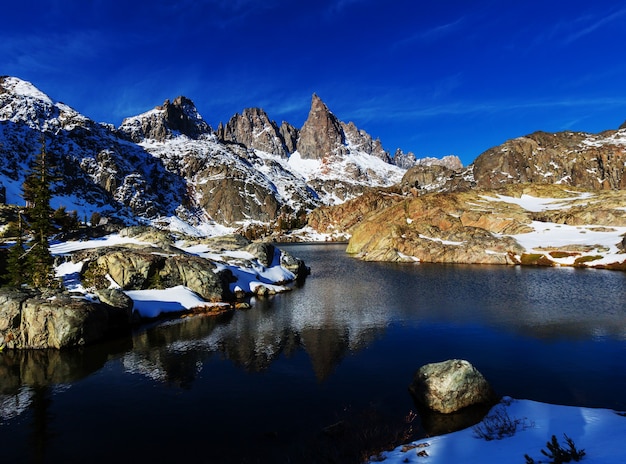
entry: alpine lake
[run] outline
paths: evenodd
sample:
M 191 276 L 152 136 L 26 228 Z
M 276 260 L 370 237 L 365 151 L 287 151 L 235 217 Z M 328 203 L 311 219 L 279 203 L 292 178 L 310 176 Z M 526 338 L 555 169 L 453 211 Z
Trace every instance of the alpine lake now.
M 508 266 L 366 263 L 344 254 L 345 244 L 284 244 L 279 246 L 307 262 L 312 274 L 290 292 L 250 302 L 253 308 L 216 317 L 196 316 L 159 321 L 139 327 L 127 337 L 75 350 L 0 352 L 0 454 L 2 462 L 39 463 L 183 462 L 196 463 L 256 463 L 359 462 L 377 447 L 447 431 L 446 424 L 420 414 L 407 390 L 416 370 L 424 364 L 455 358 L 468 359 L 501 395 L 550 403 L 626 410 L 626 273 L 614 271 Z

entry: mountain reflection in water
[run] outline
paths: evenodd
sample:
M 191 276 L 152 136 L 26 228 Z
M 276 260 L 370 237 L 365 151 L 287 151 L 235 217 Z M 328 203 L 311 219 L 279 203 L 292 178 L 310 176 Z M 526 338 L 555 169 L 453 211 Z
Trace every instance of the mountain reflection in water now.
M 206 446 L 190 453 L 188 459 L 200 462 L 306 462 L 301 455 L 311 437 L 333 424 L 341 424 L 347 415 L 375 409 L 402 418 L 414 406 L 406 390 L 415 370 L 425 363 L 456 357 L 471 360 L 501 394 L 557 403 L 626 409 L 622 393 L 626 385 L 626 273 L 608 271 L 481 266 L 365 263 L 344 255 L 344 245 L 290 245 L 284 247 L 311 265 L 312 275 L 293 292 L 253 301 L 252 309 L 214 317 L 192 317 L 151 324 L 122 339 L 69 351 L 0 352 L 0 446 L 14 455 L 27 462 L 72 462 L 67 450 L 82 453 L 99 445 L 98 435 L 109 436 L 128 459 L 177 459 L 176 445 L 163 447 L 161 443 L 200 442 Z M 104 449 L 93 461 L 105 462 L 116 457 L 116 451 Z

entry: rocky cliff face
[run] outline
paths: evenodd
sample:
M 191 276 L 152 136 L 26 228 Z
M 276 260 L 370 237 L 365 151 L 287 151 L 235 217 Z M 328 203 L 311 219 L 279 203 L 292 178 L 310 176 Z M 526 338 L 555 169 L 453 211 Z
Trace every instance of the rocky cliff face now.
M 340 123 L 344 134 L 346 143 L 352 148 L 375 157 L 387 163 L 392 163 L 392 159 L 387 151 L 385 151 L 379 139 L 373 139 L 371 135 L 364 131 L 357 128 L 354 123 L 351 122 L 347 123 Z
M 282 132 L 275 122 L 271 121 L 265 111 L 259 108 L 249 108 L 244 110 L 241 114 L 234 115 L 225 126 L 220 125 L 217 135 L 220 140 L 241 144 L 248 148 L 262 151 L 280 156 L 286 158 L 289 152 Z M 285 134 L 290 137 L 288 130 Z
M 624 189 L 626 185 L 626 176 L 624 176 L 624 167 L 626 160 L 626 129 L 622 129 L 615 131 L 608 131 L 597 134 L 577 132 L 566 132 L 554 133 L 538 132 L 508 141 L 481 154 L 473 164 L 473 175 L 478 187 L 493 188 L 505 184 L 530 182 L 534 183 L 571 185 L 593 190 L 614 189 Z
M 337 150 L 344 145 L 345 139 L 342 127 L 338 119 L 331 113 L 327 107 L 318 96 L 314 94 L 312 99 L 311 108 L 308 117 L 300 131 L 300 135 L 297 144 L 297 150 L 303 159 L 314 159 L 319 160 L 337 153 Z
M 299 130 L 287 122 L 283 121 L 279 129 L 280 134 L 285 145 L 286 151 L 290 154 L 296 151 L 299 134 Z
M 140 142 L 146 139 L 151 139 L 161 141 L 180 134 L 184 135 L 192 139 L 196 139 L 204 134 L 210 134 L 213 129 L 204 121 L 191 100 L 183 96 L 179 96 L 172 102 L 166 100 L 162 106 L 158 106 L 153 110 L 138 116 L 125 119 L 118 130 L 134 142 Z

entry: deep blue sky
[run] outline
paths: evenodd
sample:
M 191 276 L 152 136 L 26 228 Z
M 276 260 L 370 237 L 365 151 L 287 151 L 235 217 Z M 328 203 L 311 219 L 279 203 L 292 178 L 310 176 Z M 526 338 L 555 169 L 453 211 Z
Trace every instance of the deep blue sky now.
M 626 4 L 610 0 L 579 1 L 437 0 L 210 0 L 18 0 L 3 3 L 0 36 L 0 75 L 12 75 L 32 82 L 42 91 L 98 121 L 119 124 L 124 117 L 139 114 L 181 94 L 192 99 L 207 122 L 215 127 L 246 107 L 262 107 L 279 124 L 283 119 L 300 128 L 308 113 L 312 94 L 316 92 L 342 121 L 350 121 L 379 139 L 392 154 L 399 147 L 420 156 L 458 155 L 467 165 L 485 150 L 508 139 L 535 131 L 582 130 L 592 132 L 618 127 L 626 118 Z

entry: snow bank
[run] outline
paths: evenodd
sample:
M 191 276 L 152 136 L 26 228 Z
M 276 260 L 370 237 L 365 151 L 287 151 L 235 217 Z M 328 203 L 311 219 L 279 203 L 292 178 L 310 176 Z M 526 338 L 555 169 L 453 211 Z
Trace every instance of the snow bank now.
M 530 253 L 540 253 L 547 254 L 547 249 L 566 248 L 573 245 L 585 245 L 589 247 L 588 251 L 582 251 L 575 255 L 557 258 L 549 256 L 550 260 L 556 264 L 569 266 L 574 265 L 576 259 L 586 256 L 595 258 L 585 264 L 589 266 L 596 266 L 624 262 L 625 256 L 617 246 L 621 242 L 626 231 L 626 227 L 594 225 L 586 225 L 574 226 L 550 222 L 532 221 L 529 225 L 534 232 L 513 235 L 509 235 Z M 590 193 L 581 193 L 568 198 L 541 198 L 524 194 L 519 198 L 502 195 L 496 197 L 482 196 L 485 201 L 500 201 L 515 204 L 531 212 L 538 212 L 550 210 L 564 210 L 572 206 L 572 202 L 583 199 L 590 199 L 594 195 Z M 598 259 L 598 255 L 603 257 Z
M 82 250 L 109 246 L 113 246 L 125 244 L 135 244 L 148 246 L 152 246 L 151 243 L 140 241 L 134 238 L 122 236 L 119 234 L 114 234 L 100 238 L 83 241 L 77 241 L 57 242 L 50 245 L 50 252 L 54 255 L 69 253 Z
M 182 286 L 177 286 L 172 288 L 157 290 L 159 289 L 126 291 L 124 292 L 134 301 L 134 311 L 136 311 L 144 318 L 155 318 L 163 314 L 175 312 L 180 312 L 191 309 L 200 308 L 211 308 L 216 306 L 216 303 L 210 303 L 205 301 L 195 293 L 186 287 Z M 228 307 L 229 305 L 225 303 L 223 305 Z
M 527 400 L 507 400 L 491 409 L 501 408 L 512 421 L 519 420 L 519 424 L 513 436 L 488 441 L 477 437 L 473 427 L 449 434 L 412 442 L 420 447 L 410 449 L 399 447 L 378 457 L 369 462 L 377 462 L 384 458 L 384 462 L 389 464 L 402 463 L 446 464 L 455 463 L 479 463 L 483 464 L 524 463 L 526 453 L 537 462 L 550 462 L 541 452 L 542 448 L 547 451 L 546 443 L 554 435 L 562 446 L 566 448 L 564 433 L 573 440 L 577 450 L 583 449 L 586 453 L 581 462 L 587 464 L 612 464 L 626 462 L 626 449 L 623 445 L 623 441 L 626 436 L 626 417 L 611 410 L 586 408 L 546 404 Z M 418 452 L 425 452 L 428 456 L 418 456 Z
M 520 198 L 502 195 L 497 195 L 496 197 L 492 197 L 481 195 L 482 198 L 489 201 L 502 201 L 502 202 L 515 204 L 527 210 L 527 211 L 538 212 L 549 210 L 567 209 L 567 208 L 571 207 L 571 202 L 578 200 L 589 198 L 594 195 L 590 193 L 583 193 L 567 198 L 546 198 L 536 197 L 526 194 L 522 194 Z

